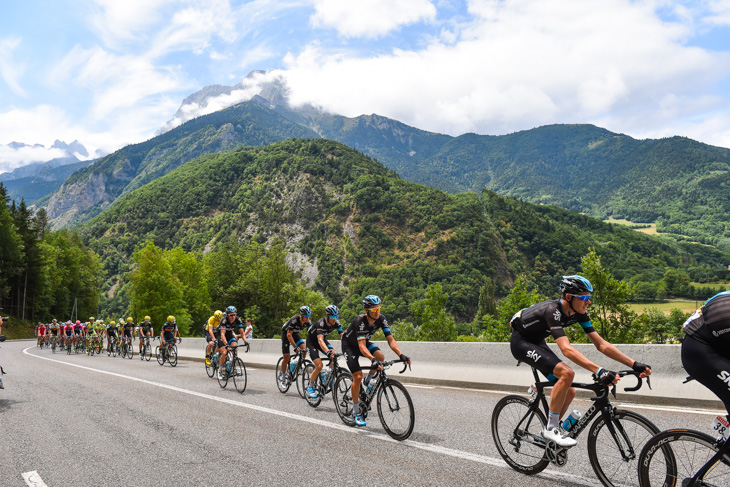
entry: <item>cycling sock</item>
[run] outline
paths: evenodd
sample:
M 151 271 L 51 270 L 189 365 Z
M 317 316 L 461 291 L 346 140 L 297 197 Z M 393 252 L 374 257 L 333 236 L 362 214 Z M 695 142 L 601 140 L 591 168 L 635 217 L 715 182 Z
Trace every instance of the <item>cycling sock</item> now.
M 353 402 L 353 415 L 359 415 L 360 413 L 360 411 L 359 402 L 355 402 L 354 404 Z
M 550 411 L 549 413 L 549 417 L 548 422 L 546 428 L 550 429 L 558 427 L 559 421 L 559 413 L 557 413 Z

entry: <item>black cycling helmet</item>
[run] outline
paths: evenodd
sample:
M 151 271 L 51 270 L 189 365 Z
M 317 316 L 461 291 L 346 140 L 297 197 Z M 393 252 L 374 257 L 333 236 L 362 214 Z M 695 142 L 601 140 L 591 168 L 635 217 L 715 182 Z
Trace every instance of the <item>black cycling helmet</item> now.
M 559 286 L 562 294 L 577 294 L 587 292 L 593 292 L 593 288 L 589 280 L 579 275 L 573 275 L 569 276 L 564 276 Z
M 375 306 L 377 306 L 381 304 L 381 299 L 376 295 L 368 295 L 363 299 L 362 303 L 364 308 L 369 308 Z
M 305 305 L 299 308 L 299 314 L 302 316 L 306 317 L 310 317 L 311 315 L 311 309 L 310 307 Z
M 325 314 L 329 317 L 336 319 L 339 317 L 339 310 L 337 306 L 333 304 L 332 305 L 328 305 L 325 309 Z

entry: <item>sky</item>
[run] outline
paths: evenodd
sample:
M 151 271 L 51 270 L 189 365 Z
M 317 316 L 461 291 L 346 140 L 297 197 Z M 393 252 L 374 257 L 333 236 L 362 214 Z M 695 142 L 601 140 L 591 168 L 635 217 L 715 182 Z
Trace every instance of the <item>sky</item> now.
M 680 135 L 730 149 L 730 0 L 205 0 L 22 0 L 0 0 L 0 172 L 60 155 L 59 149 L 49 149 L 56 139 L 69 143 L 79 139 L 93 157 L 150 138 L 171 120 L 185 97 L 210 84 L 234 86 L 254 70 L 266 71 L 267 75 L 287 82 L 292 104 L 310 104 L 347 116 L 376 113 L 424 130 L 455 135 L 466 133 L 500 135 L 556 123 L 588 123 L 641 139 Z M 244 94 L 217 102 L 237 102 L 256 91 L 254 85 Z M 206 107 L 188 107 L 192 115 Z M 18 141 L 30 147 L 7 146 Z

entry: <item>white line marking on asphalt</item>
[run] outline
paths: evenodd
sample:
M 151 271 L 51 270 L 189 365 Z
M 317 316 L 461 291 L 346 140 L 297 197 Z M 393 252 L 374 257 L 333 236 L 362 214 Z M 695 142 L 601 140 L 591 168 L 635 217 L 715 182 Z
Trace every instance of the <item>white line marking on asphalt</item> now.
M 374 433 L 366 430 L 356 429 L 347 425 L 329 422 L 295 414 L 206 394 L 165 384 L 107 371 L 31 354 L 27 351 L 35 347 L 24 348 L 23 353 L 31 357 L 129 380 L 138 382 L 202 398 L 292 419 L 362 436 L 366 436 L 383 441 L 397 443 L 421 450 L 465 460 L 471 461 L 505 469 L 511 468 L 500 458 L 495 458 L 410 440 L 397 441 L 386 435 Z M 553 480 L 563 480 L 586 486 L 593 486 L 598 485 L 598 481 L 553 470 L 547 470 L 535 476 Z
M 617 407 L 633 409 L 641 409 L 661 411 L 683 413 L 688 413 L 705 415 L 718 416 L 716 415 L 726 416 L 727 412 L 719 410 L 709 410 L 693 408 L 671 407 L 643 405 L 631 404 L 621 404 Z
M 30 472 L 21 473 L 23 478 L 28 487 L 48 487 L 44 482 L 40 476 L 37 471 L 32 471 Z
M 409 383 L 408 386 L 410 388 L 429 389 L 436 389 L 436 386 L 432 386 L 422 385 L 413 384 Z

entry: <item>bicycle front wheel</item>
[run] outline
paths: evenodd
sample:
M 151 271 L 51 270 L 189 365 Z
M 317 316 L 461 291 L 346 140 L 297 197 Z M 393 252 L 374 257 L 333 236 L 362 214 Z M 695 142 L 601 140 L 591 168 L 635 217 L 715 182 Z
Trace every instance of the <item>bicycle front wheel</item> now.
M 178 357 L 177 350 L 174 346 L 169 350 L 168 354 L 167 359 L 171 366 L 174 367 L 178 364 Z
M 288 370 L 284 375 L 285 375 L 284 381 L 280 379 L 281 369 L 282 363 L 284 359 L 281 357 L 278 361 L 276 366 L 275 373 L 275 380 L 278 388 L 281 393 L 286 393 L 290 387 L 291 383 L 289 379 L 289 374 Z
M 315 365 L 312 363 L 308 363 L 301 375 L 301 387 L 305 392 L 305 398 L 308 404 L 312 407 L 317 407 L 321 402 L 324 391 L 319 388 L 317 383 L 311 381 L 311 377 L 315 369 Z M 313 387 L 316 392 L 317 390 L 317 397 L 315 398 L 310 397 L 307 391 L 308 387 Z
M 210 358 L 206 358 L 205 365 L 206 373 L 209 378 L 213 378 L 216 371 L 216 369 L 215 365 L 212 361 L 212 355 Z
M 164 365 L 165 358 L 159 346 L 156 346 L 155 353 L 156 359 L 159 365 Z
M 304 388 L 302 382 L 303 376 L 310 365 L 313 367 L 315 365 L 309 360 L 304 360 L 299 365 L 296 370 L 296 376 L 294 380 L 297 386 L 297 390 L 301 398 L 305 398 L 307 396 L 306 392 L 306 388 Z M 305 380 L 309 383 L 309 376 L 307 376 Z
M 491 425 L 493 439 L 500 455 L 514 470 L 529 475 L 537 474 L 546 468 L 550 461 L 545 458 L 545 442 L 541 435 L 541 431 L 548 424 L 544 415 L 539 409 L 530 409 L 530 403 L 524 396 L 510 395 L 501 399 L 492 410 Z
M 640 454 L 638 463 L 639 485 L 643 487 L 662 486 L 678 486 L 689 485 L 690 481 L 699 471 L 717 452 L 719 448 L 714 439 L 709 435 L 698 431 L 681 429 L 675 429 L 662 432 L 652 437 L 644 446 Z M 722 459 L 709 469 L 706 473 L 695 485 L 712 486 L 730 486 L 730 454 L 725 454 Z
M 615 438 L 602 415 L 594 421 L 589 434 L 587 447 L 591 465 L 596 475 L 603 485 L 611 487 L 615 485 L 628 486 L 639 485 L 636 473 L 639 453 L 648 440 L 660 431 L 649 419 L 634 412 L 615 409 L 613 423 L 616 434 Z
M 343 422 L 349 426 L 354 426 L 355 424 L 353 416 L 353 405 L 351 388 L 353 381 L 352 375 L 348 372 L 341 372 L 335 382 L 332 394 L 337 412 Z
M 247 376 L 245 364 L 243 362 L 240 358 L 236 358 L 236 359 L 232 365 L 233 368 L 232 373 L 232 377 L 234 384 L 234 386 L 238 392 L 242 394 L 245 390 L 247 385 Z
M 151 345 L 146 345 L 145 348 L 145 359 L 146 361 L 150 361 L 152 356 L 152 349 Z
M 128 342 L 126 353 L 127 354 L 127 358 L 131 360 L 133 358 L 134 352 L 134 345 L 130 342 L 129 344 Z
M 221 388 L 225 388 L 227 385 L 230 373 L 229 372 L 232 367 L 231 361 L 229 357 L 226 357 L 226 361 L 223 363 L 222 368 L 219 369 L 217 377 L 218 383 Z
M 413 404 L 410 396 L 406 388 L 399 382 L 389 378 L 387 382 L 380 387 L 377 394 L 377 409 L 380 420 L 386 432 L 393 438 L 399 441 L 407 439 L 411 434 L 414 428 L 415 414 Z

